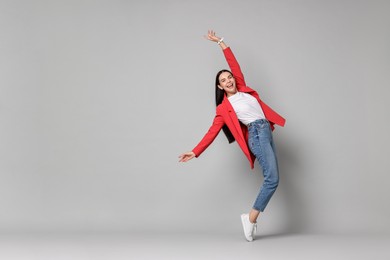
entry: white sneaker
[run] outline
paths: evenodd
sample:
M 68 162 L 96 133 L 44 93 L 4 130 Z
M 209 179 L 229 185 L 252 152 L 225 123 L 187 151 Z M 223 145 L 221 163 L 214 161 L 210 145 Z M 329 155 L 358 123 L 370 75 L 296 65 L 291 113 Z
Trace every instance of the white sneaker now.
M 249 214 L 242 214 L 241 217 L 244 233 L 246 240 L 250 242 L 253 241 L 255 235 L 257 231 L 257 223 L 251 223 L 249 219 Z

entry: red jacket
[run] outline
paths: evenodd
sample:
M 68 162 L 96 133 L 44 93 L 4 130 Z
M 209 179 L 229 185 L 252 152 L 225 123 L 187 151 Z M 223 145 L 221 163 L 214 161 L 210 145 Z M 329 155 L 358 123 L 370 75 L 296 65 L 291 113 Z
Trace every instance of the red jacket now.
M 196 147 L 192 150 L 197 157 L 212 143 L 224 125 L 226 124 L 229 129 L 250 163 L 252 170 L 254 167 L 255 156 L 251 152 L 248 146 L 248 130 L 246 126 L 239 121 L 233 108 L 227 97 L 225 96 L 221 104 L 216 107 L 216 114 L 211 127 Z M 261 100 L 257 92 L 246 85 L 244 78 L 239 65 L 235 57 L 230 48 L 225 48 L 223 52 L 233 75 L 236 81 L 236 86 L 238 91 L 247 93 L 255 97 L 258 101 L 262 109 L 267 120 L 270 122 L 272 130 L 274 129 L 274 124 L 284 126 L 285 122 L 284 118 L 274 111 Z

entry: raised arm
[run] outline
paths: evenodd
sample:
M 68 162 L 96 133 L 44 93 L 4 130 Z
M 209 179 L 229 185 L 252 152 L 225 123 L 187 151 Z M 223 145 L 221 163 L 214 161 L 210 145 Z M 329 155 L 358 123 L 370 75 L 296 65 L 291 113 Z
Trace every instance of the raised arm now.
M 223 51 L 226 60 L 234 77 L 235 77 L 237 89 L 240 91 L 240 87 L 246 86 L 245 80 L 239 64 L 234 55 L 230 47 L 227 46 L 223 39 L 223 36 L 222 38 L 217 36 L 215 32 L 211 30 L 209 30 L 207 36 L 205 36 L 205 38 L 211 41 L 216 42 L 220 46 Z

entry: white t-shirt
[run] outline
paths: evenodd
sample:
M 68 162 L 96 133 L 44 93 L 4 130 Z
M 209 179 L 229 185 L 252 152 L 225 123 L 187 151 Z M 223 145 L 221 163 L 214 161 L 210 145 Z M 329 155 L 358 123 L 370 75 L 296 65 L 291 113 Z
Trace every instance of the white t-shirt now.
M 243 124 L 247 125 L 252 122 L 259 119 L 265 119 L 264 113 L 259 103 L 256 98 L 249 94 L 242 92 L 237 92 L 237 93 L 229 97 L 228 99 L 236 113 L 237 117 Z

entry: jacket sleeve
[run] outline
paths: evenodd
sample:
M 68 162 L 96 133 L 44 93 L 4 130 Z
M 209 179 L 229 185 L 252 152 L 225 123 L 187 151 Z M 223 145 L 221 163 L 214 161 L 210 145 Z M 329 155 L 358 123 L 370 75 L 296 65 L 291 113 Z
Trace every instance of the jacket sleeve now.
M 204 136 L 197 146 L 192 150 L 195 154 L 196 157 L 199 157 L 201 153 L 203 153 L 209 145 L 213 142 L 220 131 L 224 125 L 225 124 L 223 119 L 222 116 L 217 113 L 215 117 L 211 126 L 208 131 Z
M 236 86 L 238 90 L 239 92 L 241 88 L 241 87 L 246 86 L 245 80 L 239 64 L 234 55 L 230 47 L 227 48 L 223 50 L 223 51 L 225 58 L 236 81 Z

